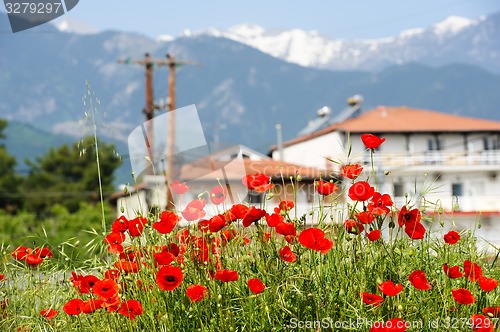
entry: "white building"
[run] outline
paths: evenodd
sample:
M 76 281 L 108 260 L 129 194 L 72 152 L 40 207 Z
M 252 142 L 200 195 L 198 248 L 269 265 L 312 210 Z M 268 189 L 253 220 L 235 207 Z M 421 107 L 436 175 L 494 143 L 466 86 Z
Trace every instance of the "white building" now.
M 370 164 L 370 152 L 364 147 L 360 137 L 362 133 L 371 133 L 387 139 L 374 154 L 374 165 L 377 172 L 380 192 L 392 194 L 399 209 L 404 204 L 407 194 L 418 205 L 424 202 L 436 202 L 435 211 L 446 211 L 445 217 L 457 221 L 474 220 L 480 211 L 483 226 L 500 221 L 500 122 L 485 120 L 405 107 L 386 107 L 382 106 L 341 122 L 332 124 L 326 128 L 294 139 L 283 144 L 282 156 L 274 146 L 271 153 L 274 158 L 280 155 L 284 161 L 322 169 L 331 168 L 338 171 L 341 164 L 359 162 L 368 168 Z M 433 206 L 426 208 L 427 212 L 433 213 Z M 349 143 L 352 147 L 350 156 L 347 152 Z M 327 159 L 336 160 L 338 164 L 332 162 Z

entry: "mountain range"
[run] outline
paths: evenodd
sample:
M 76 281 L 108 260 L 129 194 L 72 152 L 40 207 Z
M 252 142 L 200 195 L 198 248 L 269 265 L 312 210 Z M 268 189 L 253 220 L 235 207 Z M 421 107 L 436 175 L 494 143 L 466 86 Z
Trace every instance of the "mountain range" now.
M 307 67 L 334 70 L 380 70 L 391 66 L 414 62 L 435 67 L 453 63 L 460 63 L 476 65 L 493 72 L 500 73 L 500 39 L 495 37 L 500 34 L 500 13 L 489 17 L 483 16 L 473 20 L 461 17 L 451 16 L 427 28 L 418 28 L 402 31 L 396 36 L 371 40 L 346 40 L 332 39 L 322 35 L 317 31 L 305 31 L 297 29 L 267 31 L 258 25 L 243 24 L 235 26 L 225 31 L 214 29 L 202 31 L 196 33 L 231 39 L 256 48 L 269 55 Z M 160 39 L 172 40 L 172 36 L 160 36 Z
M 288 48 L 289 52 L 278 56 L 263 46 L 251 45 L 251 40 L 270 38 L 273 33 L 246 26 L 250 30 L 260 31 L 254 39 L 236 40 L 236 30 L 242 35 L 243 27 L 231 29 L 224 33 L 213 31 L 188 34 L 180 37 L 155 40 L 140 34 L 111 31 L 89 34 L 62 31 L 49 24 L 24 32 L 14 34 L 4 33 L 0 34 L 0 56 L 0 117 L 19 124 L 9 135 L 23 135 L 22 125 L 52 135 L 81 138 L 86 129 L 85 115 L 89 108 L 82 103 L 82 96 L 94 93 L 101 103 L 95 105 L 99 114 L 100 134 L 119 143 L 123 150 L 129 133 L 144 121 L 142 110 L 145 104 L 144 71 L 143 66 L 118 64 L 119 59 L 143 59 L 146 51 L 156 58 L 164 58 L 168 52 L 181 60 L 189 60 L 198 64 L 179 67 L 177 71 L 177 107 L 196 104 L 208 142 L 218 137 L 221 142 L 240 143 L 263 152 L 276 142 L 275 123 L 282 123 L 284 140 L 293 138 L 316 114 L 316 110 L 326 105 L 333 109 L 333 115 L 345 108 L 347 98 L 355 94 L 363 95 L 365 102 L 363 109 L 367 110 L 380 105 L 396 106 L 403 105 L 463 115 L 499 120 L 500 90 L 499 40 L 500 18 L 499 14 L 469 22 L 463 21 L 454 28 L 444 23 L 420 32 L 399 34 L 392 43 L 380 41 L 377 47 L 368 48 L 370 41 L 349 41 L 341 42 L 347 53 L 340 52 L 336 60 L 319 61 L 318 57 L 331 41 L 316 45 L 315 38 L 306 37 L 313 32 L 301 32 L 304 44 L 309 38 L 311 44 Z M 167 95 L 167 71 L 163 68 L 154 68 L 154 94 L 156 100 Z M 304 54 L 314 53 L 308 63 L 293 60 L 293 56 L 299 56 L 301 47 Z M 0 13 L 0 31 L 9 31 L 7 16 Z M 18 154 L 32 150 L 9 145 L 9 150 L 16 149 Z M 351 54 L 354 45 L 367 48 Z M 393 52 L 409 55 L 399 59 Z M 447 22 L 460 22 L 455 17 Z M 48 145 L 61 140 L 48 140 Z M 352 55 L 360 53 L 357 61 Z M 73 31 L 65 24 L 66 31 Z M 476 45 L 475 52 L 469 45 Z

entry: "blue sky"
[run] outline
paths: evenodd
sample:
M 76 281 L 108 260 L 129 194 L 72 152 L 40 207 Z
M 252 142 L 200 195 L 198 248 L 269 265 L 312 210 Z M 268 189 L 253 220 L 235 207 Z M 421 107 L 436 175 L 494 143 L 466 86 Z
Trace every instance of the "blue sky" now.
M 153 37 L 163 34 L 178 35 L 185 29 L 197 30 L 212 27 L 223 29 L 241 23 L 254 23 L 269 29 L 281 29 L 298 28 L 306 30 L 316 30 L 329 37 L 344 39 L 390 37 L 405 29 L 429 26 L 451 15 L 475 18 L 500 11 L 500 0 L 494 0 L 332 0 L 301 1 L 297 0 L 255 0 L 251 1 L 235 0 L 150 0 L 146 1 L 128 0 L 80 0 L 79 4 L 67 15 L 102 30 L 117 30 L 138 32 Z

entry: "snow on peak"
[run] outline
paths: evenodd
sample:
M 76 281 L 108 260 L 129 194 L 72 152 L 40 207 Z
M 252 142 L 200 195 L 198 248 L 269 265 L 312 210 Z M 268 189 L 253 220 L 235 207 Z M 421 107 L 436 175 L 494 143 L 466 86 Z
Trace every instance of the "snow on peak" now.
M 231 27 L 227 30 L 227 34 L 232 35 L 238 36 L 241 38 L 254 38 L 259 37 L 265 34 L 266 30 L 262 27 L 254 24 L 240 24 L 235 26 Z
M 272 56 L 283 59 L 286 61 L 305 66 L 315 66 L 323 64 L 328 61 L 330 56 L 336 53 L 340 48 L 339 41 L 333 41 L 322 36 L 316 31 L 306 31 L 298 29 L 282 30 L 267 30 L 258 25 L 252 24 L 241 24 L 232 27 L 221 33 L 223 37 L 237 41 L 255 48 Z
M 410 38 L 421 34 L 424 33 L 425 29 L 421 28 L 413 28 L 415 29 L 410 29 L 404 30 L 399 33 L 399 37 L 402 38 Z
M 70 33 L 81 34 L 79 35 L 95 34 L 99 32 L 97 29 L 84 22 L 70 17 L 71 18 L 66 18 L 60 21 L 53 23 L 57 29 L 63 32 Z
M 476 23 L 476 21 L 467 18 L 455 16 L 451 16 L 438 23 L 433 26 L 434 32 L 439 35 L 446 34 L 451 33 L 449 34 L 454 34 Z
M 161 34 L 163 35 L 159 35 L 156 39 L 157 41 L 162 42 L 169 42 L 175 40 L 175 37 L 171 35 L 165 34 Z

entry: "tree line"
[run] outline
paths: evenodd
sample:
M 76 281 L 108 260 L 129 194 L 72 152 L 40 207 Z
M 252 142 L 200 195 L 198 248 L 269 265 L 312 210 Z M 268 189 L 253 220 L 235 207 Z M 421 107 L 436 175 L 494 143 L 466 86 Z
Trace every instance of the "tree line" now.
M 24 176 L 16 173 L 15 167 L 17 163 L 16 159 L 9 154 L 4 144 L 5 136 L 4 131 L 8 124 L 6 120 L 0 119 L 0 209 L 12 214 L 22 210 L 41 214 L 46 213 L 55 205 L 62 205 L 70 212 L 76 212 L 83 203 L 96 202 L 100 200 L 96 150 L 95 147 L 96 143 L 93 137 L 87 137 L 71 145 L 65 144 L 55 148 L 51 148 L 43 155 L 34 159 L 25 161 L 30 171 Z M 113 173 L 120 166 L 121 160 L 116 154 L 114 145 L 98 141 L 98 148 L 102 190 L 106 193 L 113 192 Z

